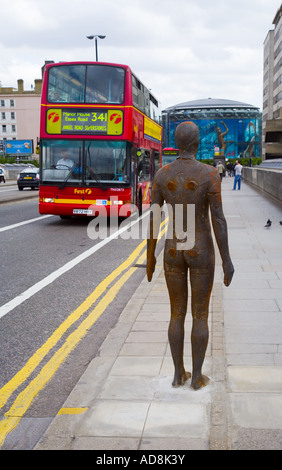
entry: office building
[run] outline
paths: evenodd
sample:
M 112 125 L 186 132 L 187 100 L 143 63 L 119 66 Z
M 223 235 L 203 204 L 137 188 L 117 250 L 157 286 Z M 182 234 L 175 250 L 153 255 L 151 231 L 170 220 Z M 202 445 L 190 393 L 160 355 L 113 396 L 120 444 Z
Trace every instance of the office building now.
M 276 14 L 273 20 L 274 28 L 268 32 L 264 42 L 263 84 L 263 109 L 262 132 L 263 139 L 262 156 L 263 160 L 282 158 L 282 4 Z

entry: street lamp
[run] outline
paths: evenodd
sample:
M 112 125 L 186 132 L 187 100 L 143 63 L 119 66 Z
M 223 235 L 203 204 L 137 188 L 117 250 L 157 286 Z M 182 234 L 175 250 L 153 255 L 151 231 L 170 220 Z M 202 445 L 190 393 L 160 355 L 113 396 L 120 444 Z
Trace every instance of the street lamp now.
M 104 39 L 105 39 L 106 36 L 104 35 L 91 35 L 89 36 L 85 36 L 90 40 L 91 40 L 95 38 L 95 43 L 96 57 L 96 61 L 98 61 L 98 51 L 97 38 Z

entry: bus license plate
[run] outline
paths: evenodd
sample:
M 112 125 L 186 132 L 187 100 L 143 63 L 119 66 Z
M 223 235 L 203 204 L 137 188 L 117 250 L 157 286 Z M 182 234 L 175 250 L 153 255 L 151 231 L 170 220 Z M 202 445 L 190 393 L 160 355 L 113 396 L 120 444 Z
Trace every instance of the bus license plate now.
M 73 214 L 80 215 L 93 215 L 93 211 L 90 209 L 73 209 Z

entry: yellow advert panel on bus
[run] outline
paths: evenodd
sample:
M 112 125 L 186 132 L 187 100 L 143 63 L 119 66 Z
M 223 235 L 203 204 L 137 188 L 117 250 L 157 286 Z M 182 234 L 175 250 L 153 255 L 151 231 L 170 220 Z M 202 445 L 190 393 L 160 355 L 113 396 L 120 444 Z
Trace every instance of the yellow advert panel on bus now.
M 92 111 L 88 110 L 56 109 L 48 109 L 46 116 L 46 132 L 49 134 L 87 134 L 110 135 L 121 135 L 123 132 L 123 111 L 115 109 L 111 110 L 98 110 Z
M 162 130 L 161 126 L 157 124 L 151 120 L 144 116 L 144 136 L 151 140 L 159 142 L 161 142 L 162 134 Z

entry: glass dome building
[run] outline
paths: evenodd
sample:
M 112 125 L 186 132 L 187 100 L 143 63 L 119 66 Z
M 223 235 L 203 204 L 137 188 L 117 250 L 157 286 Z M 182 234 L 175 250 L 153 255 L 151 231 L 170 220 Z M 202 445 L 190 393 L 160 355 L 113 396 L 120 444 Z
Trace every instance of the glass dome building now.
M 248 104 L 230 100 L 209 98 L 181 103 L 166 109 L 162 112 L 163 122 L 163 147 L 175 147 L 174 135 L 176 127 L 182 122 L 187 121 L 192 121 L 199 127 L 200 137 L 200 142 L 197 159 L 212 159 L 217 156 L 226 158 L 255 157 L 261 157 L 261 128 L 262 114 L 258 108 Z

